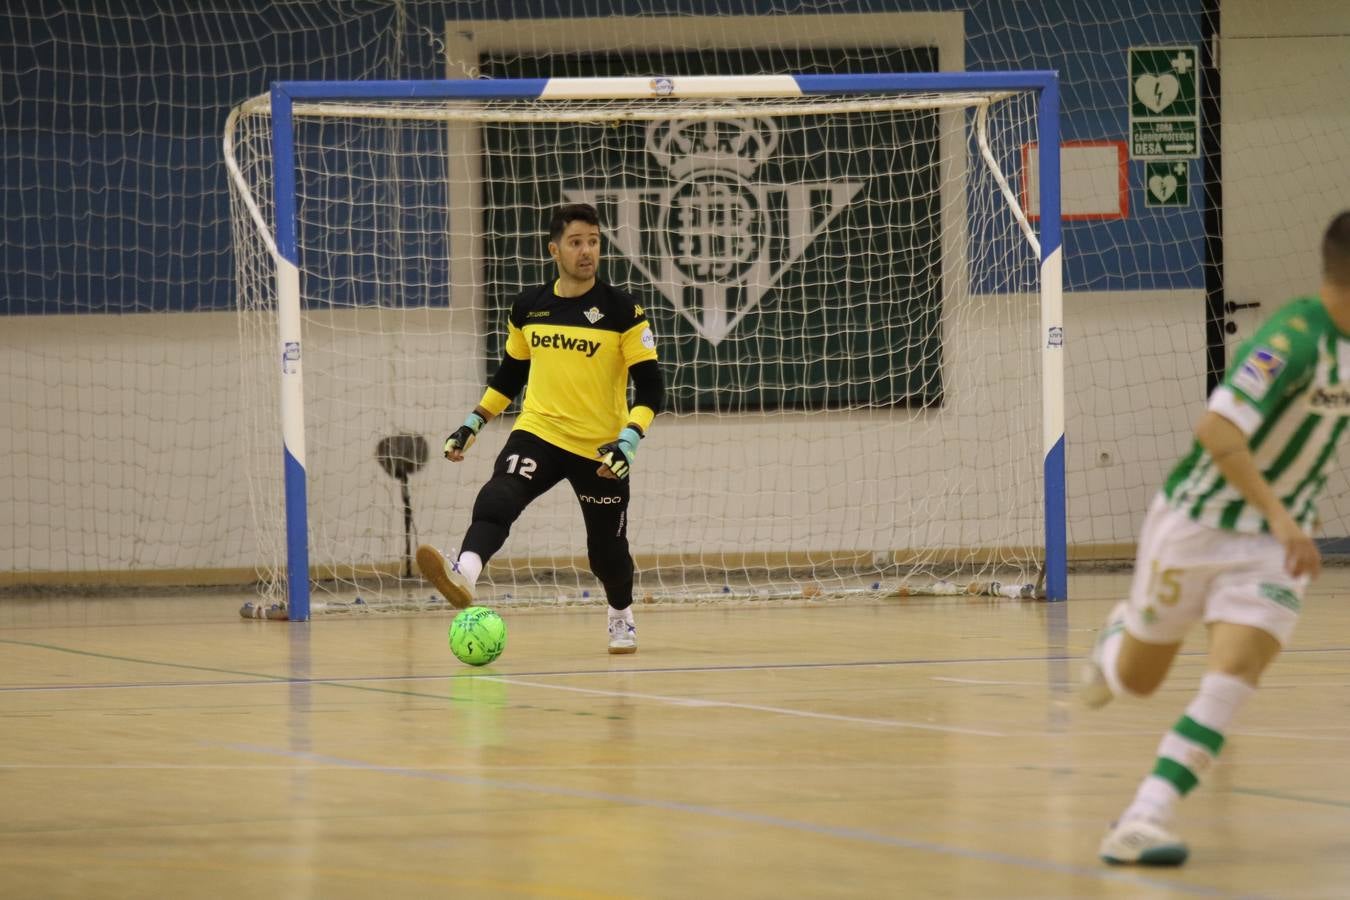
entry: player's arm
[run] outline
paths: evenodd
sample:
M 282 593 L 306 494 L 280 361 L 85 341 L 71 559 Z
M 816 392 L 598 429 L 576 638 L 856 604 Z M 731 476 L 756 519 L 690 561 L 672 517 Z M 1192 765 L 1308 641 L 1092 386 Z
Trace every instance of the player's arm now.
M 508 338 L 501 362 L 489 381 L 481 400 L 460 426 L 445 440 L 444 456 L 453 462 L 461 461 L 479 432 L 486 423 L 503 412 L 528 381 L 530 366 L 528 343 L 513 320 L 517 312 L 513 306 L 512 316 L 508 320 Z
M 1206 412 L 1196 427 L 1196 439 L 1209 454 L 1225 480 L 1241 494 L 1246 501 L 1262 513 L 1273 535 L 1285 547 L 1285 569 L 1295 577 L 1302 575 L 1316 577 L 1320 571 L 1320 554 L 1314 540 L 1302 530 L 1258 468 L 1250 451 L 1247 434 L 1233 421 L 1212 409 Z
M 645 436 L 664 401 L 664 381 L 657 359 L 648 359 L 630 366 L 628 373 L 634 388 L 634 402 L 629 411 L 628 421 L 616 439 L 600 447 L 597 452 L 601 463 L 597 471 L 602 477 L 624 479 L 628 477 L 640 440 Z
M 624 303 L 632 302 L 632 315 L 621 335 L 620 348 L 627 367 L 627 379 L 631 379 L 634 387 L 634 402 L 629 411 L 627 423 L 616 439 L 598 448 L 600 463 L 597 471 L 602 477 L 624 479 L 628 477 L 640 440 L 646 435 L 655 416 L 664 401 L 664 382 L 659 364 L 654 334 L 642 308 L 630 297 L 624 296 Z
M 1276 315 L 1266 322 L 1250 340 L 1242 345 L 1222 384 L 1211 394 L 1207 411 L 1195 428 L 1196 439 L 1211 457 L 1223 478 L 1263 515 L 1273 536 L 1286 548 L 1286 568 L 1290 575 L 1315 577 L 1320 571 L 1320 555 L 1312 538 L 1305 534 L 1255 463 L 1249 440 L 1289 393 L 1299 389 L 1312 375 L 1317 359 L 1316 343 L 1300 338 L 1298 330 L 1287 327 L 1288 315 Z

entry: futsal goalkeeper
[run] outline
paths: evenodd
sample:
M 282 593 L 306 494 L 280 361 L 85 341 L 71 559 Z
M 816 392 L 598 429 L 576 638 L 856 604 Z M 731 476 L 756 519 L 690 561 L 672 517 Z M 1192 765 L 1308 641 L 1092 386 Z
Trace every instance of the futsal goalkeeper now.
M 588 204 L 568 204 L 555 211 L 550 223 L 548 250 L 558 267 L 555 281 L 523 292 L 512 303 L 504 355 L 479 404 L 445 441 L 444 455 L 453 462 L 460 462 L 483 426 L 506 408 L 523 387 L 527 387 L 522 411 L 494 464 L 493 474 L 478 493 L 458 557 L 451 564 L 437 548 L 422 544 L 415 555 L 420 571 L 457 609 L 471 605 L 482 569 L 507 539 L 511 526 L 528 505 L 565 478 L 578 498 L 585 526 L 590 569 L 605 589 L 608 606 L 608 651 L 613 654 L 636 653 L 636 630 L 632 612 L 634 571 L 627 538 L 630 474 L 639 445 L 664 399 L 664 386 L 652 331 L 641 307 L 630 294 L 596 277 L 602 250 L 598 212 Z M 634 404 L 627 406 L 628 379 L 634 384 Z

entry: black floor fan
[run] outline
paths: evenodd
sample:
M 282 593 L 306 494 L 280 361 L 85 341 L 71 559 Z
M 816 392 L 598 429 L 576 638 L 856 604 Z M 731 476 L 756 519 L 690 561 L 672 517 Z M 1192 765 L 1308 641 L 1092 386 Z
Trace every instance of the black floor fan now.
M 405 547 L 403 577 L 412 578 L 412 551 L 413 515 L 409 482 L 409 477 L 424 466 L 428 458 L 428 443 L 422 435 L 403 433 L 384 437 L 377 444 L 376 457 L 382 469 L 390 476 L 400 482 L 403 506 Z

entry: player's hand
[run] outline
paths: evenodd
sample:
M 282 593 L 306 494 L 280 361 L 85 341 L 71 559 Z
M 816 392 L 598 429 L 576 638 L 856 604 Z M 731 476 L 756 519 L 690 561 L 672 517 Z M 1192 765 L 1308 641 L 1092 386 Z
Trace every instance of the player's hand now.
M 617 439 L 600 447 L 597 454 L 601 462 L 597 472 L 600 476 L 613 479 L 625 480 L 629 475 L 641 436 L 635 427 L 629 426 L 623 429 Z
M 1289 515 L 1285 515 L 1270 523 L 1271 533 L 1285 548 L 1285 570 L 1293 577 L 1305 576 L 1311 579 L 1320 575 L 1321 563 L 1320 552 L 1313 538 L 1306 534 Z
M 476 435 L 485 423 L 484 419 L 475 412 L 470 412 L 466 418 L 463 424 L 452 433 L 446 440 L 444 446 L 444 456 L 452 462 L 459 462 L 464 458 L 464 454 L 476 439 Z

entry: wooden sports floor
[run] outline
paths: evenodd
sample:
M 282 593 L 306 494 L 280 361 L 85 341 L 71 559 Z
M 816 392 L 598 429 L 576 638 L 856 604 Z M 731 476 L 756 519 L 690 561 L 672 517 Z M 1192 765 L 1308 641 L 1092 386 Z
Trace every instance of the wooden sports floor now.
M 1294 643 L 1238 720 L 1212 776 L 1183 805 L 1178 829 L 1193 847 L 1184 870 L 1111 869 L 1095 860 L 1097 841 L 1151 764 L 1159 737 L 1186 705 L 1202 672 L 1200 633 L 1154 700 L 1085 712 L 1072 694 L 1078 661 L 1125 576 L 1075 576 L 1068 604 L 953 598 L 639 609 L 639 654 L 608 657 L 601 609 L 510 611 L 507 653 L 486 669 L 463 667 L 447 651 L 448 616 L 334 618 L 303 625 L 238 619 L 236 598 L 0 599 L 0 897 L 11 898 L 740 898 L 1151 898 L 1214 897 L 1339 898 L 1350 896 L 1350 569 L 1331 569 L 1315 587 Z

